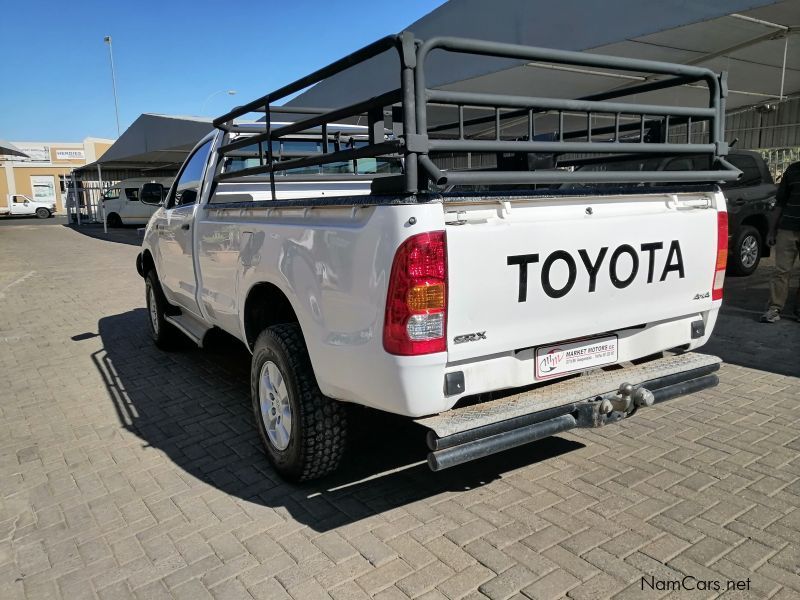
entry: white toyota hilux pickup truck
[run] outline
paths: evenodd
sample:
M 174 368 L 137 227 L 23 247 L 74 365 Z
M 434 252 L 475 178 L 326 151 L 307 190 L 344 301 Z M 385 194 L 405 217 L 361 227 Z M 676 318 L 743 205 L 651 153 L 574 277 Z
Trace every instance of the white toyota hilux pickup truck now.
M 214 327 L 240 339 L 252 353 L 251 392 L 256 425 L 272 466 L 288 480 L 306 480 L 327 474 L 339 465 L 353 421 L 351 404 L 407 416 L 428 429 L 429 466 L 439 470 L 577 427 L 597 427 L 620 420 L 653 404 L 716 385 L 719 358 L 693 353 L 711 335 L 721 302 L 727 250 L 727 212 L 717 183 L 736 179 L 740 172 L 727 162 L 724 139 L 725 77 L 703 68 L 456 38 L 435 38 L 422 42 L 406 32 L 384 39 L 215 120 L 216 130 L 195 146 L 163 201 L 159 183 L 145 185 L 141 201 L 161 205 L 148 223 L 136 269 L 144 277 L 150 329 L 157 345 L 167 347 L 179 333 L 199 344 Z M 426 87 L 424 65 L 433 51 L 458 60 L 475 56 L 549 63 L 575 75 L 588 68 L 643 73 L 642 83 L 577 99 Z M 399 57 L 396 89 L 337 109 L 292 108 L 273 103 L 387 51 Z M 623 171 L 614 162 L 642 155 L 708 155 L 709 171 Z M 700 107 L 636 103 L 688 82 L 708 89 Z M 464 157 L 481 157 L 482 170 L 459 169 Z M 589 160 L 607 168 L 574 169 Z M 254 112 L 260 119 L 237 120 Z

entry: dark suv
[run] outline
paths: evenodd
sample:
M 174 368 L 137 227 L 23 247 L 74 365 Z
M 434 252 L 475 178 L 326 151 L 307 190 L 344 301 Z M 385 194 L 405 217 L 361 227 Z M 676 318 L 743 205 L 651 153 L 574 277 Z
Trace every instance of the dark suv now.
M 769 256 L 770 249 L 766 242 L 770 212 L 774 205 L 777 188 L 765 161 L 759 153 L 752 151 L 731 149 L 727 160 L 743 172 L 739 180 L 721 185 L 721 189 L 726 198 L 729 215 L 729 245 L 728 270 L 731 274 L 746 276 L 754 272 L 762 256 Z M 668 156 L 642 159 L 585 164 L 577 168 L 581 170 L 666 170 L 708 170 L 708 158 L 699 156 Z
M 757 152 L 742 150 L 731 150 L 727 160 L 743 172 L 739 180 L 720 186 L 726 198 L 729 215 L 729 252 L 728 263 L 730 272 L 737 275 L 750 275 L 757 267 L 762 256 L 768 256 L 771 251 L 766 241 L 769 224 L 769 213 L 774 206 L 777 187 L 763 157 Z

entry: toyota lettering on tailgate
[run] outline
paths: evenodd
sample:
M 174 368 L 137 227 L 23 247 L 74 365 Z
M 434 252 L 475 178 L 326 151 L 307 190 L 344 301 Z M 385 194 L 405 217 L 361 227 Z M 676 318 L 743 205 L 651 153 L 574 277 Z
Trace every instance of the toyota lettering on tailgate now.
M 540 277 L 542 290 L 551 298 L 560 298 L 568 294 L 573 288 L 576 282 L 579 262 L 588 276 L 588 293 L 596 292 L 598 276 L 608 276 L 612 284 L 620 290 L 632 284 L 639 274 L 640 264 L 646 265 L 646 281 L 649 285 L 655 281 L 664 282 L 673 271 L 679 279 L 685 277 L 684 265 L 679 240 L 672 240 L 664 254 L 665 242 L 642 243 L 638 249 L 629 244 L 622 244 L 609 253 L 610 247 L 603 247 L 592 257 L 586 249 L 579 249 L 577 253 L 578 259 L 566 250 L 556 250 L 545 257 L 541 264 Z M 534 265 L 540 262 L 540 254 L 534 253 L 508 256 L 506 265 L 518 267 L 519 289 L 518 302 L 526 302 L 528 293 L 529 265 Z M 568 271 L 567 280 L 561 288 L 554 287 L 551 281 L 551 270 L 558 261 L 563 262 Z M 625 267 L 620 270 L 619 263 L 622 256 L 627 256 L 631 266 L 629 273 Z

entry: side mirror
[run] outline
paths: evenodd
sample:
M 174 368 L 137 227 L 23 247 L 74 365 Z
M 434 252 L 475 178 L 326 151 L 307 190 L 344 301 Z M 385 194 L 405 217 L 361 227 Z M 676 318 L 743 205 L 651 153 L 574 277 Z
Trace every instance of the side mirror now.
M 156 206 L 162 203 L 165 193 L 164 187 L 158 183 L 147 183 L 142 186 L 140 193 L 140 200 L 143 204 L 154 205 Z

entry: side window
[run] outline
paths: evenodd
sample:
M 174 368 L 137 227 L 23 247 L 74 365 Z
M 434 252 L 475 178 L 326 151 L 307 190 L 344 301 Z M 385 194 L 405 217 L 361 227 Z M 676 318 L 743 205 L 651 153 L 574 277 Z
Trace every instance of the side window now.
M 752 156 L 732 154 L 727 157 L 728 161 L 743 172 L 741 178 L 734 185 L 754 185 L 760 183 L 761 178 L 761 174 L 757 164 Z
M 19 204 L 25 203 L 28 200 L 23 196 L 14 196 L 13 201 L 14 203 Z
M 109 200 L 115 199 L 119 198 L 120 194 L 120 189 L 115 187 L 116 188 L 111 188 L 106 191 L 103 195 L 103 198 Z
M 211 146 L 211 139 L 199 148 L 189 159 L 185 165 L 176 183 L 173 191 L 167 203 L 167 208 L 172 208 L 194 204 L 197 200 L 199 195 L 202 182 L 202 178 Z
M 125 188 L 125 192 L 126 198 L 130 201 L 138 201 L 138 188 Z

